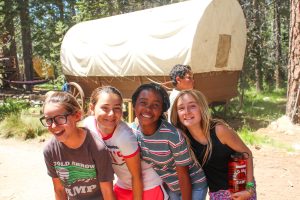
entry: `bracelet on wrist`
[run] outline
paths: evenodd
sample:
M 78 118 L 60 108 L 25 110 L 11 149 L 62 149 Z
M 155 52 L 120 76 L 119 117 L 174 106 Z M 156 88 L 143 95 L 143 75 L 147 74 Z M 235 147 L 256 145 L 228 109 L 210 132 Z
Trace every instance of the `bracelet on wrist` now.
M 246 191 L 248 191 L 249 192 L 251 196 L 255 193 L 255 186 L 254 182 L 247 182 L 246 185 Z
M 254 182 L 247 182 L 246 185 L 246 189 L 251 189 L 249 188 L 255 189 L 255 185 Z

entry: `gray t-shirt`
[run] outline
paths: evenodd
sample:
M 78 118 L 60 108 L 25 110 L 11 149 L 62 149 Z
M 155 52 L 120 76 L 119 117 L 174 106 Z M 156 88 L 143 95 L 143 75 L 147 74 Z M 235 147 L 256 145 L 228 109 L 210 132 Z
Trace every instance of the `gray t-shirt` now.
M 62 182 L 69 199 L 72 200 L 101 200 L 103 199 L 99 184 L 101 182 L 112 181 L 114 177 L 110 157 L 108 152 L 105 148 L 105 144 L 92 136 L 88 130 L 86 130 L 86 138 L 82 145 L 76 149 L 71 149 L 62 143 L 53 138 L 47 144 L 44 149 L 44 156 L 49 176 L 53 178 L 59 178 Z

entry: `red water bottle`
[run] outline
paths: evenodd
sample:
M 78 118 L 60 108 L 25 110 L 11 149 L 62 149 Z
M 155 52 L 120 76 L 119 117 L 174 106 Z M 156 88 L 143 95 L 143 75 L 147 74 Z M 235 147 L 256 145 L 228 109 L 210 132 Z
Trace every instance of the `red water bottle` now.
M 228 176 L 229 190 L 233 193 L 245 190 L 247 178 L 247 172 L 246 167 L 247 163 L 246 159 L 249 157 L 247 152 L 241 153 L 237 152 L 233 154 L 232 153 L 231 158 L 228 164 Z

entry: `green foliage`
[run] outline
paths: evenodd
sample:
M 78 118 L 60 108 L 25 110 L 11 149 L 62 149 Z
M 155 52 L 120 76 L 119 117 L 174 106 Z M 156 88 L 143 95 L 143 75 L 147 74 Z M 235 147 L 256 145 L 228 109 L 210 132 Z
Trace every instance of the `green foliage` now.
M 55 78 L 62 74 L 60 59 L 60 47 L 62 40 L 68 29 L 77 23 L 88 20 L 96 19 L 149 8 L 180 2 L 185 0 L 162 0 L 158 1 L 148 0 L 75 0 L 64 0 L 60 1 L 46 0 L 31 0 L 29 5 L 30 19 L 30 27 L 32 39 L 33 55 L 42 58 L 44 62 L 49 63 L 54 67 L 55 73 Z M 288 62 L 289 32 L 289 15 L 290 1 L 257 1 L 258 7 L 254 8 L 253 1 L 247 0 L 239 0 L 245 14 L 247 26 L 247 45 L 245 57 L 245 64 L 243 68 L 243 87 L 248 88 L 257 81 L 256 67 L 257 59 L 261 60 L 261 64 L 262 78 L 267 87 L 274 84 L 274 73 L 276 64 L 274 41 L 275 43 L 274 16 L 274 3 L 278 4 L 281 29 L 280 27 L 281 35 L 280 39 L 281 45 L 281 56 L 279 65 L 281 70 L 281 77 L 283 81 L 287 79 L 286 67 Z M 21 2 L 5 0 L 7 1 L 0 1 L 0 37 L 7 29 L 4 22 L 11 21 L 14 27 L 18 54 L 22 59 L 22 41 L 18 6 Z M 254 18 L 258 13 L 260 23 L 256 24 Z M 256 57 L 258 47 L 260 50 L 260 58 Z M 22 66 L 22 61 L 18 63 Z
M 235 129 L 246 144 L 253 145 L 267 145 L 274 146 L 285 149 L 291 151 L 292 148 L 280 142 L 274 140 L 269 137 L 256 134 L 255 131 L 261 128 L 268 126 L 270 122 L 275 120 L 279 118 L 285 114 L 286 96 L 286 90 L 282 89 L 270 91 L 264 91 L 260 93 L 256 92 L 255 88 L 251 88 L 244 91 L 243 99 L 241 96 L 234 98 L 226 105 L 226 110 L 224 106 L 220 106 L 214 109 L 213 116 L 218 117 L 224 119 Z
M 268 137 L 264 136 L 266 137 L 258 136 L 260 135 L 255 135 L 249 126 L 249 125 L 245 124 L 242 128 L 237 131 L 240 136 L 245 143 L 248 144 L 253 145 L 257 144 L 261 144 L 265 142 L 264 141 L 268 140 Z
M 280 117 L 285 114 L 286 98 L 286 90 L 282 89 L 270 91 L 264 91 L 260 93 L 256 92 L 255 88 L 251 88 L 244 91 L 243 98 L 241 95 L 230 100 L 228 104 L 215 107 L 213 110 L 213 116 L 218 117 L 230 119 L 234 118 L 247 119 L 253 119 L 251 120 L 270 122 Z
M 258 94 L 254 88 L 250 88 L 244 92 L 244 96 L 243 101 L 241 106 L 240 103 L 241 98 L 234 98 L 227 106 L 226 110 L 222 110 L 220 109 L 222 113 L 216 112 L 213 114 L 220 117 L 224 119 L 235 129 L 236 129 L 239 135 L 246 144 L 258 146 L 263 145 L 267 145 L 287 150 L 288 151 L 293 151 L 292 147 L 280 141 L 275 140 L 265 135 L 260 135 L 254 132 L 260 128 L 265 127 L 271 122 L 279 118 L 285 114 L 286 96 L 286 90 L 283 89 L 271 91 L 264 91 Z M 240 109 L 237 109 L 240 105 Z
M 1 135 L 8 138 L 9 137 L 19 137 L 25 139 L 32 139 L 42 135 L 47 132 L 47 129 L 42 126 L 39 120 L 39 112 L 38 114 L 34 114 L 27 109 L 20 112 L 20 113 L 7 115 L 7 116 L 4 120 L 0 122 Z
M 6 99 L 1 103 L 0 104 L 0 121 L 4 119 L 4 117 L 10 114 L 18 114 L 23 109 L 29 108 L 29 103 L 24 100 Z
M 283 115 L 284 115 L 285 111 L 286 99 L 286 92 L 284 89 L 278 90 L 271 92 L 268 91 L 260 93 L 257 93 L 255 89 L 251 88 L 250 90 L 245 91 L 245 96 L 242 109 L 240 113 L 249 118 L 253 118 L 257 120 L 260 120 L 271 121 L 276 119 Z
M 243 76 L 242 76 L 245 86 L 257 83 L 258 79 L 258 72 L 261 71 L 262 81 L 268 85 L 274 85 L 275 80 L 275 76 L 274 76 L 276 64 L 280 65 L 279 66 L 281 80 L 287 80 L 286 67 L 288 63 L 288 51 L 289 41 L 288 37 L 289 29 L 289 1 L 261 1 L 239 0 L 245 14 L 247 26 L 247 44 L 245 58 L 245 63 L 243 69 Z M 281 54 L 279 63 L 275 58 L 276 52 L 275 39 L 274 12 L 274 3 L 278 4 L 280 24 L 280 44 L 279 51 Z M 255 2 L 259 5 L 255 8 L 252 2 Z M 255 18 L 257 16 L 257 21 Z
M 258 146 L 262 145 L 266 145 L 278 148 L 287 150 L 287 151 L 291 152 L 295 151 L 292 147 L 280 141 L 275 140 L 265 135 L 258 135 L 253 132 L 250 127 L 246 124 L 239 130 L 238 131 L 239 136 L 240 136 L 245 143 L 249 145 L 254 145 Z
M 110 3 L 107 1 L 94 1 L 84 0 L 80 0 L 76 3 L 77 15 L 74 16 L 75 21 L 78 22 L 84 21 L 101 18 L 104 17 L 109 16 L 109 11 L 110 13 L 113 9 L 112 3 Z

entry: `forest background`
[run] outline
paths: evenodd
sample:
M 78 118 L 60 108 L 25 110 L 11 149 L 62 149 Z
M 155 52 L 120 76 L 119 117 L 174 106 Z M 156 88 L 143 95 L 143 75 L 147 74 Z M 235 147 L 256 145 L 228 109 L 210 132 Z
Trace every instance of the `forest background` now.
M 42 71 L 45 78 L 51 78 L 56 82 L 64 82 L 60 60 L 60 46 L 63 38 L 68 29 L 79 22 L 111 16 L 159 6 L 180 2 L 180 0 L 42 0 L 0 0 L 0 45 L 2 49 L 0 53 L 5 57 L 16 57 L 14 61 L 21 73 L 19 76 L 25 80 L 34 80 L 36 73 L 33 69 L 33 65 L 41 65 Z M 286 113 L 291 117 L 293 112 L 292 120 L 298 123 L 300 119 L 298 113 L 300 100 L 297 96 L 299 81 L 299 57 L 300 39 L 299 28 L 300 24 L 299 9 L 299 0 L 282 1 L 280 0 L 238 0 L 243 9 L 247 25 L 247 44 L 244 64 L 239 83 L 240 92 L 242 95 L 245 89 L 253 88 L 257 92 L 278 90 L 282 89 L 287 91 L 287 96 Z M 26 90 L 32 90 L 31 85 L 26 85 Z
M 235 109 L 239 107 L 240 99 L 233 99 L 231 106 L 225 117 L 226 121 L 231 116 L 230 123 L 252 150 L 254 158 L 258 197 L 262 200 L 277 199 L 299 199 L 300 193 L 300 177 L 295 175 L 300 171 L 300 126 L 294 126 L 287 118 L 281 116 L 285 113 L 290 117 L 295 114 L 294 122 L 300 122 L 299 111 L 300 99 L 296 97 L 299 86 L 300 68 L 300 5 L 299 0 L 238 0 L 244 11 L 247 25 L 247 45 L 243 69 L 239 82 L 239 91 L 242 98 L 244 94 L 243 107 L 238 113 Z M 26 80 L 34 80 L 36 75 L 33 69 L 38 62 L 41 67 L 44 78 L 52 79 L 54 85 L 61 86 L 64 80 L 60 60 L 60 45 L 65 34 L 74 24 L 84 21 L 180 2 L 175 0 L 0 0 L 0 56 L 18 58 L 14 61 L 21 73 L 20 77 Z M 46 171 L 42 157 L 42 147 L 50 135 L 39 122 L 40 112 L 40 107 L 32 108 L 25 102 L 8 100 L 0 103 L 0 199 L 38 199 L 42 196 L 46 199 L 53 199 L 52 183 L 46 175 Z M 20 135 L 26 141 L 13 140 Z M 26 90 L 33 90 L 28 84 Z

